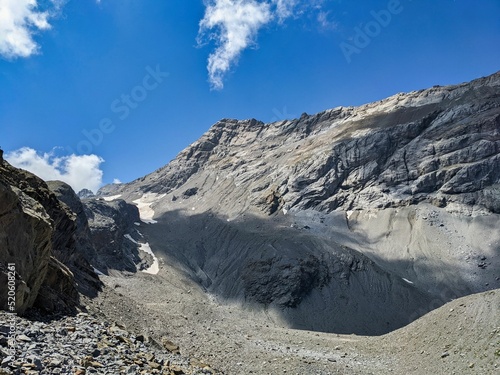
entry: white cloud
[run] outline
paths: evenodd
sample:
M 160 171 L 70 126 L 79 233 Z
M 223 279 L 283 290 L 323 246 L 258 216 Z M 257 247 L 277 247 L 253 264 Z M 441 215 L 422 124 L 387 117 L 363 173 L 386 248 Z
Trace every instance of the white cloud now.
M 253 43 L 255 36 L 260 28 L 271 20 L 272 16 L 269 4 L 264 2 L 263 4 L 253 0 L 216 0 L 207 5 L 206 11 L 204 17 L 200 23 L 200 35 L 202 35 L 208 30 L 216 28 L 218 30 L 210 37 L 217 40 L 218 48 L 208 57 L 208 64 L 209 80 L 213 88 L 218 89 L 223 88 L 223 77 L 229 70 L 231 66 L 238 58 L 241 52 Z
M 39 9 L 39 0 L 0 0 L 0 54 L 6 58 L 27 57 L 38 52 L 39 47 L 33 38 L 34 34 L 38 31 L 50 29 L 49 19 L 59 8 L 63 4 L 64 0 L 50 0 L 50 6 L 46 6 L 45 9 Z
M 121 180 L 120 180 L 116 178 L 113 179 L 113 184 L 121 184 L 122 183 Z
M 104 159 L 96 155 L 84 155 L 78 156 L 74 154 L 67 156 L 57 157 L 52 153 L 46 153 L 40 154 L 32 148 L 25 147 L 18 150 L 10 152 L 5 155 L 5 159 L 13 166 L 27 170 L 45 180 L 60 180 L 67 183 L 77 192 L 86 187 L 95 193 L 102 184 L 103 171 L 99 168 Z
M 246 0 L 211 0 L 206 3 L 206 9 L 204 17 L 200 22 L 200 28 L 198 38 L 199 45 L 203 39 L 212 39 L 216 41 L 217 47 L 215 51 L 209 55 L 208 62 L 209 81 L 214 89 L 222 89 L 224 76 L 237 61 L 242 51 L 255 43 L 255 38 L 261 28 L 272 21 L 277 20 L 281 23 L 286 18 L 292 16 L 297 0 L 274 0 L 268 1 Z

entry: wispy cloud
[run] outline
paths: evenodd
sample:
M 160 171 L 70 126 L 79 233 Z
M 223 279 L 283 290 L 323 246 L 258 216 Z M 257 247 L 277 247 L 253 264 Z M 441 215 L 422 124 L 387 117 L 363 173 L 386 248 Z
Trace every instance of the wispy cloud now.
M 336 22 L 331 19 L 330 11 L 319 11 L 317 15 L 317 21 L 319 26 L 321 30 L 333 30 L 337 29 L 338 26 Z
M 31 148 L 25 147 L 18 150 L 10 152 L 5 155 L 5 159 L 14 166 L 20 168 L 27 170 L 45 180 L 60 180 L 67 183 L 77 192 L 84 188 L 90 189 L 95 192 L 102 184 L 103 171 L 100 168 L 100 164 L 105 161 L 100 157 L 96 155 L 84 155 L 78 156 L 73 154 L 68 156 L 57 157 L 54 153 L 39 153 Z
M 291 17 L 293 15 L 295 7 L 297 6 L 298 0 L 274 0 L 271 2 L 275 5 L 276 9 L 276 14 L 279 19 L 280 23 L 281 22 L 287 18 Z
M 35 33 L 52 28 L 48 21 L 65 1 L 63 0 L 50 0 L 48 4 L 44 9 L 40 9 L 38 0 L 0 0 L 0 55 L 7 58 L 28 57 L 38 52 L 39 47 L 33 38 Z M 47 4 L 47 0 L 42 3 Z
M 296 0 L 274 0 L 268 1 L 246 0 L 211 0 L 206 3 L 206 9 L 204 17 L 200 22 L 200 28 L 198 38 L 199 45 L 206 39 L 215 40 L 217 46 L 214 52 L 209 55 L 208 64 L 209 81 L 213 89 L 222 89 L 224 76 L 237 61 L 242 51 L 255 44 L 255 39 L 258 32 L 263 26 L 275 20 L 282 23 L 285 18 L 292 16 Z

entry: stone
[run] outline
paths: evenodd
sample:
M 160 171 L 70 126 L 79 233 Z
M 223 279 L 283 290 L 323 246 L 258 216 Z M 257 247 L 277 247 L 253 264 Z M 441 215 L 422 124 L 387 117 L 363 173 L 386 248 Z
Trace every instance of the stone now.
M 132 342 L 130 339 L 122 335 L 117 335 L 115 336 L 118 341 L 125 343 L 130 345 Z
M 27 336 L 23 334 L 20 334 L 16 336 L 16 339 L 22 341 L 27 342 L 31 342 L 32 340 Z
M 34 356 L 30 356 L 26 358 L 34 365 L 34 368 L 38 369 L 36 370 L 41 370 L 43 366 L 42 365 L 42 360 L 41 362 L 40 358 Z
M 135 365 L 130 366 L 127 370 L 126 373 L 127 374 L 137 374 L 139 369 L 139 366 Z
M 96 361 L 92 361 L 91 360 L 90 365 L 95 368 L 100 368 L 105 366 L 101 363 Z
M 179 346 L 170 341 L 167 337 L 162 337 L 161 340 L 162 346 L 168 351 L 176 354 L 180 354 L 179 347 Z
M 2 367 L 3 365 L 7 365 L 13 362 L 14 361 L 14 357 L 12 356 L 8 356 L 4 358 L 3 358 L 1 362 Z
M 180 368 L 181 367 L 176 366 L 172 366 L 171 365 L 170 370 L 173 375 L 182 375 L 186 373 Z
M 49 367 L 59 367 L 62 363 L 62 361 L 57 359 L 52 359 L 48 364 Z
M 155 370 L 161 369 L 162 366 L 159 363 L 155 362 L 148 362 L 148 366 L 153 369 L 157 369 Z
M 190 363 L 191 365 L 196 367 L 203 368 L 207 367 L 208 365 L 199 360 L 195 358 L 191 358 Z
M 143 334 L 140 334 L 136 336 L 136 340 L 140 342 L 144 342 L 147 341 L 147 337 Z

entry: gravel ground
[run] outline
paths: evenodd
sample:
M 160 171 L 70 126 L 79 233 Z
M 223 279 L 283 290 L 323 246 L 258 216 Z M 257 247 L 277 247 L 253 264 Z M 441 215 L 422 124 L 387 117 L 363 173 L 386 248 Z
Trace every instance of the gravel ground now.
M 207 295 L 187 277 L 174 268 L 163 264 L 158 275 L 149 275 L 141 273 L 128 277 L 120 275 L 101 277 L 107 286 L 97 299 L 87 301 L 88 310 L 95 316 L 117 322 L 136 334 L 150 337 L 152 341 L 161 342 L 162 337 L 166 337 L 180 347 L 180 353 L 194 363 L 202 363 L 224 374 L 411 374 L 496 374 L 500 366 L 500 290 L 495 290 L 454 300 L 402 329 L 380 337 L 366 337 L 351 335 L 340 335 L 289 329 L 273 312 L 241 307 L 235 303 L 222 303 L 212 296 Z
M 1 361 L 0 374 L 147 374 L 217 374 L 218 372 L 206 365 L 178 355 L 178 348 L 166 339 L 159 344 L 142 335 L 137 335 L 127 331 L 125 326 L 115 322 L 111 323 L 103 319 L 96 318 L 86 313 L 68 317 L 42 317 L 33 313 L 29 320 L 12 314 L 0 312 L 0 351 Z M 15 332 L 15 339 L 11 339 L 11 332 Z
M 340 335 L 288 329 L 273 312 L 241 307 L 234 303 L 223 303 L 205 293 L 180 271 L 163 264 L 158 275 L 145 274 L 101 276 L 106 286 L 101 294 L 93 300 L 84 300 L 87 312 L 70 317 L 42 318 L 33 313 L 29 320 L 5 313 L 0 314 L 0 374 L 301 374 L 456 374 L 497 374 L 500 367 L 500 291 L 496 290 L 457 299 L 399 330 L 380 337 L 364 337 L 352 335 Z M 13 325 L 16 331 L 15 352 L 10 352 L 9 331 Z

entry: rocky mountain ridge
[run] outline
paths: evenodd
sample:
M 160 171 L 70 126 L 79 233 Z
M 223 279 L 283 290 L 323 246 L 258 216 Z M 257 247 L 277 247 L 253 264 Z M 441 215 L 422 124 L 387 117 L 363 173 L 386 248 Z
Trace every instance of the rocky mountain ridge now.
M 184 185 L 194 176 L 204 175 L 204 181 L 184 191 L 226 191 L 227 201 L 220 202 L 223 209 L 233 205 L 225 202 L 241 200 L 243 190 L 248 191 L 245 202 L 236 203 L 240 211 L 256 207 L 268 215 L 280 210 L 300 210 L 311 208 L 321 211 L 346 210 L 403 206 L 426 201 L 442 206 L 447 205 L 468 211 L 472 207 L 498 213 L 500 208 L 497 186 L 499 179 L 499 97 L 500 73 L 468 83 L 446 87 L 436 87 L 407 94 L 398 94 L 387 99 L 359 107 L 340 107 L 309 116 L 305 114 L 299 119 L 265 124 L 256 120 L 241 121 L 225 119 L 212 126 L 208 132 L 181 153 L 170 163 L 151 174 L 126 185 L 104 187 L 99 194 L 117 194 L 122 191 L 140 193 L 169 193 Z
M 500 235 L 490 231 L 499 224 L 500 190 L 500 72 L 468 83 L 396 95 L 384 100 L 359 107 L 337 108 L 297 119 L 265 124 L 256 120 L 221 120 L 167 165 L 144 177 L 127 184 L 105 186 L 97 195 L 118 197 L 131 203 L 139 202 L 156 224 L 143 226 L 142 232 L 164 264 L 179 267 L 208 292 L 227 301 L 234 301 L 248 307 L 270 311 L 276 319 L 292 327 L 341 333 L 380 334 L 402 326 L 426 312 L 432 300 L 434 308 L 460 296 L 500 287 L 499 270 Z

